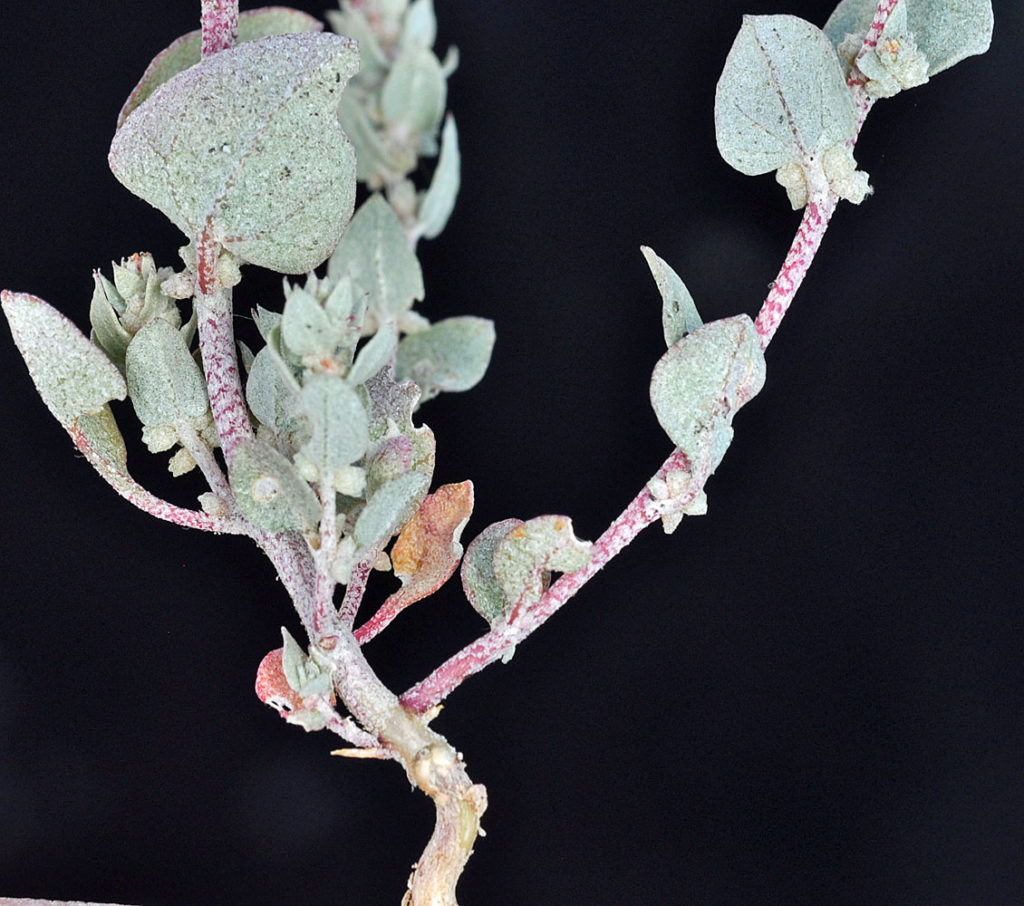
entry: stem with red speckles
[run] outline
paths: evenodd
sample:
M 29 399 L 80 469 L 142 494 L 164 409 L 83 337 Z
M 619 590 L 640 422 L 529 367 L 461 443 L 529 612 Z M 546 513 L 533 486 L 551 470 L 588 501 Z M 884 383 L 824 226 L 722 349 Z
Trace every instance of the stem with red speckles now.
M 232 318 L 233 314 L 231 289 L 223 286 L 218 278 L 216 265 L 219 246 L 210 238 L 208 230 L 204 230 L 196 240 L 197 270 L 195 302 L 197 314 L 200 348 L 214 420 L 218 430 L 225 459 L 230 467 L 239 444 L 253 435 L 241 387 Z
M 237 36 L 238 6 L 237 0 L 202 0 L 201 20 L 202 24 L 202 57 L 205 58 L 234 45 Z
M 693 470 L 686 490 L 669 501 L 657 500 L 647 485 L 594 543 L 590 562 L 582 570 L 564 575 L 550 587 L 536 604 L 525 610 L 512 622 L 497 626 L 450 658 L 422 681 L 401 695 L 401 703 L 415 712 L 423 713 L 440 702 L 465 679 L 506 655 L 516 645 L 537 629 L 572 597 L 605 565 L 631 542 L 645 528 L 670 510 L 683 508 L 697 496 L 708 478 L 707 469 Z M 691 473 L 691 467 L 685 455 L 677 448 L 657 472 L 652 482 L 663 481 L 672 473 Z

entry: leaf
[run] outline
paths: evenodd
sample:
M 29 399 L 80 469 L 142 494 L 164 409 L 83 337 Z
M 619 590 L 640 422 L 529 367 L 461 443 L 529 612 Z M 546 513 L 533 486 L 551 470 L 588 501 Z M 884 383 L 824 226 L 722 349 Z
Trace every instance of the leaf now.
M 463 552 L 460 540 L 461 533 L 471 514 L 473 506 L 473 484 L 466 481 L 458 484 L 443 485 L 423 500 L 414 516 L 406 523 L 392 549 L 391 556 L 394 572 L 403 582 L 402 588 L 390 595 L 374 616 L 355 632 L 356 640 L 362 644 L 374 637 L 405 608 L 437 591 L 455 572 Z
M 448 114 L 441 135 L 441 147 L 438 162 L 429 187 L 422 197 L 417 216 L 421 226 L 423 236 L 428 239 L 433 239 L 443 231 L 452 213 L 461 183 L 461 161 L 457 129 L 453 115 Z
M 373 495 L 357 519 L 353 532 L 354 538 L 359 549 L 364 550 L 385 541 L 397 532 L 413 514 L 425 494 L 429 484 L 429 477 L 418 471 L 409 471 L 383 484 Z
M 384 174 L 401 169 L 400 164 L 394 158 L 385 143 L 384 137 L 375 128 L 366 111 L 365 107 L 369 100 L 364 93 L 357 93 L 349 89 L 343 94 L 338 110 L 338 117 L 343 130 L 353 144 L 356 153 L 357 165 L 357 179 L 367 182 L 377 174 Z
M 164 213 L 192 239 L 208 229 L 209 237 L 242 260 L 284 272 L 306 272 L 329 256 L 352 213 L 355 189 L 355 156 L 334 115 L 345 83 L 359 66 L 356 43 L 334 35 L 308 33 L 261 38 L 227 49 L 176 75 L 129 115 L 114 136 L 109 158 L 114 175 L 128 188 Z
M 249 407 L 260 422 L 272 431 L 282 442 L 291 445 L 295 434 L 301 429 L 298 408 L 298 394 L 285 380 L 269 348 L 264 346 L 256 355 L 249 370 L 246 386 L 246 396 Z
M 672 268 L 648 247 L 641 245 L 641 250 L 653 275 L 663 300 L 662 321 L 666 345 L 670 347 L 688 333 L 701 326 L 702 322 L 692 297 L 685 285 Z
M 966 57 L 986 52 L 991 44 L 993 28 L 993 12 L 991 0 L 901 0 L 887 22 L 879 42 L 872 54 L 884 65 L 887 41 L 910 37 L 925 60 L 927 77 L 933 75 L 956 64 Z M 876 0 L 842 0 L 825 24 L 824 32 L 836 47 L 852 35 L 862 41 L 873 19 L 877 4 Z M 867 71 L 874 68 L 870 61 L 864 74 L 876 78 Z
M 395 212 L 378 192 L 370 197 L 357 212 L 328 263 L 328 277 L 333 280 L 349 275 L 358 288 L 369 294 L 368 309 L 374 313 L 380 322 L 391 320 L 410 308 L 413 300 L 421 300 L 424 295 L 421 268 Z
M 397 337 L 392 325 L 383 325 L 360 350 L 351 369 L 345 379 L 353 386 L 363 383 L 376 375 L 391 362 L 397 346 Z
M 186 69 L 200 62 L 201 56 L 202 35 L 200 30 L 195 30 L 178 38 L 154 58 L 122 107 L 117 120 L 118 129 L 134 108 L 139 106 L 162 84 Z M 306 13 L 284 7 L 269 7 L 240 13 L 238 20 L 237 44 L 270 35 L 322 31 L 322 23 Z
M 305 290 L 296 286 L 289 288 L 280 324 L 282 340 L 288 352 L 298 360 L 315 360 L 333 355 L 344 330 L 333 321 L 320 303 Z
M 126 478 L 130 478 L 127 471 L 127 453 L 125 443 L 109 405 L 104 405 L 98 412 L 81 414 L 76 421 L 77 430 L 94 454 L 115 472 Z
M 115 303 L 119 302 L 123 310 L 124 302 L 114 287 L 98 270 L 93 272 L 94 288 L 89 315 L 93 330 L 92 339 L 123 373 L 125 354 L 132 335 L 121 325 Z
M 369 418 L 358 393 L 338 376 L 326 375 L 312 375 L 301 389 L 300 400 L 302 411 L 308 416 L 313 436 L 302 449 L 302 454 L 316 464 L 322 474 L 331 474 L 361 458 L 370 443 L 368 428 Z
M 258 440 L 245 440 L 238 446 L 230 471 L 229 478 L 239 509 L 246 518 L 258 527 L 271 532 L 298 530 L 311 531 L 320 519 L 320 505 L 315 494 L 286 457 L 268 445 Z
M 838 56 L 824 34 L 812 24 L 793 16 L 746 16 L 727 59 L 716 92 L 715 115 L 716 137 L 720 153 L 727 163 L 746 175 L 759 175 L 796 162 L 805 172 L 807 180 L 817 192 L 829 185 L 820 164 L 820 157 L 829 147 L 843 145 L 857 133 L 857 113 L 854 101 L 845 81 Z
M 437 24 L 433 0 L 412 0 L 405 15 L 400 43 L 403 48 L 412 45 L 428 48 L 432 47 L 436 38 Z
M 510 518 L 493 524 L 484 529 L 469 545 L 462 562 L 461 579 L 466 596 L 473 608 L 493 626 L 500 619 L 506 615 L 506 604 L 504 592 L 494 571 L 494 553 L 501 540 L 514 529 L 525 524 L 521 520 Z
M 155 319 L 142 327 L 130 342 L 124 359 L 128 391 L 139 420 L 146 426 L 172 425 L 204 415 L 209 406 L 204 376 L 178 330 L 162 319 Z
M 406 336 L 399 345 L 396 359 L 395 372 L 397 381 L 413 380 L 421 387 L 424 401 L 442 392 L 464 391 L 473 387 L 482 379 L 489 363 L 495 339 L 494 325 L 490 320 L 469 316 L 460 316 L 439 321 L 426 330 Z
M 2 295 L 2 307 L 10 326 L 14 340 L 28 368 L 30 376 L 45 404 L 60 423 L 67 428 L 81 414 L 99 412 L 109 400 L 124 399 L 128 390 L 123 376 L 101 349 L 91 343 L 72 322 L 43 300 L 29 294 L 4 291 Z
M 593 545 L 574 536 L 571 519 L 564 516 L 541 516 L 530 520 L 508 532 L 496 546 L 493 559 L 493 569 L 504 596 L 504 613 L 509 620 L 515 619 L 520 611 L 535 604 L 543 596 L 551 572 L 572 573 L 584 568 L 590 561 Z
M 651 400 L 658 420 L 670 438 L 696 468 L 707 458 L 709 475 L 717 467 L 732 437 L 731 423 L 735 412 L 762 389 L 765 377 L 764 357 L 753 322 L 744 314 L 706 324 L 681 339 L 663 355 L 654 370 L 650 388 Z
M 433 135 L 444 113 L 446 101 L 447 85 L 440 63 L 432 51 L 426 47 L 410 45 L 402 49 L 394 62 L 382 88 L 380 101 L 383 120 L 392 128 L 399 127 L 420 136 Z

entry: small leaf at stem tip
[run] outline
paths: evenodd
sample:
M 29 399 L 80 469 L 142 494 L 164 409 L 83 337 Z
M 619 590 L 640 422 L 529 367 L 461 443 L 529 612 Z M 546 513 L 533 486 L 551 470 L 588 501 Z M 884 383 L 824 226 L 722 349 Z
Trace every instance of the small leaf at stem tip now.
M 245 440 L 238 446 L 229 476 L 230 481 L 240 512 L 255 525 L 270 532 L 298 530 L 312 530 L 320 519 L 320 504 L 315 494 L 286 457 L 268 445 L 258 440 Z
M 453 115 L 449 114 L 442 130 L 440 152 L 436 168 L 429 187 L 422 197 L 417 215 L 424 239 L 433 239 L 443 231 L 452 213 L 461 184 L 461 161 L 457 129 Z
M 688 333 L 701 326 L 702 322 L 693 299 L 686 286 L 673 269 L 649 247 L 641 246 L 641 250 L 653 275 L 663 301 L 662 322 L 666 344 L 669 348 Z
M 353 386 L 361 384 L 377 375 L 381 370 L 391 363 L 397 346 L 397 337 L 393 324 L 383 324 L 359 351 L 351 369 L 346 376 L 346 381 Z
M 472 607 L 493 626 L 506 615 L 506 602 L 502 587 L 494 571 L 494 553 L 501 540 L 512 530 L 524 524 L 522 520 L 511 518 L 489 525 L 469 545 L 462 563 L 461 578 L 464 591 Z
M 351 216 L 355 194 L 355 155 L 336 118 L 336 108 L 346 82 L 359 66 L 356 42 L 334 35 L 308 33 L 262 37 L 216 53 L 161 85 L 146 102 L 134 110 L 115 133 L 108 159 L 113 173 L 125 186 L 164 213 L 191 238 L 206 234 L 241 260 L 287 273 L 310 272 L 331 253 Z
M 209 406 L 205 380 L 201 371 L 178 330 L 166 321 L 158 318 L 143 326 L 131 340 L 125 355 L 125 370 L 129 394 L 139 420 L 146 426 L 171 425 L 186 422 L 203 415 Z
M 429 483 L 429 476 L 414 470 L 405 473 L 381 485 L 371 497 L 357 519 L 353 532 L 358 549 L 364 550 L 387 540 L 398 532 L 415 511 L 426 493 Z
M 530 520 L 508 532 L 495 547 L 493 562 L 494 573 L 502 589 L 505 603 L 504 616 L 513 620 L 523 608 L 529 608 L 541 598 L 547 586 L 551 572 L 572 573 L 584 568 L 591 561 L 592 542 L 582 541 L 574 536 L 571 519 L 564 516 L 542 516 Z
M 66 429 L 79 415 L 99 412 L 109 400 L 124 399 L 128 388 L 121 373 L 101 349 L 89 341 L 71 321 L 43 300 L 30 294 L 2 291 L 2 308 L 8 320 L 15 343 L 26 363 L 30 376 L 46 406 Z
M 179 73 L 200 62 L 201 56 L 202 35 L 201 30 L 196 30 L 179 37 L 153 59 L 121 109 L 117 122 L 118 129 L 134 108 L 139 106 L 161 85 Z M 237 42 L 240 43 L 271 35 L 322 31 L 323 24 L 314 17 L 303 12 L 285 7 L 269 7 L 239 13 Z
M 358 290 L 369 294 L 367 307 L 380 323 L 393 319 L 411 307 L 414 300 L 422 300 L 424 292 L 421 268 L 395 212 L 380 193 L 375 193 L 359 208 L 328 263 L 328 277 L 337 280 L 348 274 Z
M 396 380 L 414 380 L 421 388 L 423 402 L 442 392 L 465 391 L 476 385 L 482 378 L 490 361 L 495 339 L 493 321 L 471 316 L 461 316 L 442 320 L 423 331 L 406 336 L 399 344 L 395 368 Z
M 652 404 L 662 428 L 695 468 L 707 461 L 708 475 L 717 467 L 732 437 L 731 424 L 736 411 L 761 390 L 765 377 L 765 361 L 754 325 L 748 316 L 740 315 L 705 324 L 679 341 L 662 356 L 654 370 L 650 390 Z
M 413 45 L 425 48 L 431 48 L 436 38 L 437 23 L 433 0 L 412 0 L 405 14 L 402 34 L 399 40 L 399 46 L 403 48 Z
M 864 58 L 858 63 L 864 74 L 877 81 L 881 81 L 873 73 L 880 65 L 891 73 L 899 87 L 906 88 L 923 83 L 914 77 L 906 79 L 911 84 L 904 84 L 899 72 L 924 63 L 925 79 L 954 65 L 967 57 L 986 52 L 991 44 L 994 20 L 991 0 L 900 0 L 890 17 L 875 48 L 864 55 L 871 58 L 864 69 Z M 841 0 L 823 29 L 831 42 L 856 54 L 873 19 L 878 5 L 877 0 Z
M 287 446 L 293 446 L 294 437 L 302 428 L 298 404 L 298 394 L 285 380 L 269 349 L 265 347 L 256 354 L 249 371 L 246 386 L 246 398 L 253 415 L 268 428 Z
M 821 163 L 824 152 L 836 146 L 844 147 L 857 133 L 857 112 L 854 99 L 845 82 L 839 58 L 823 32 L 811 24 L 792 15 L 746 16 L 729 54 L 716 90 L 715 113 L 716 140 L 724 161 L 746 175 L 757 175 L 784 167 L 787 188 L 797 180 L 789 170 L 797 164 L 807 185 L 790 192 L 790 199 L 797 208 L 803 193 L 813 198 L 830 190 L 859 204 L 867 188 L 866 177 L 839 186 L 830 180 Z
M 332 356 L 344 333 L 344 328 L 334 322 L 325 309 L 313 296 L 300 287 L 289 287 L 280 324 L 282 340 L 287 352 L 298 361 L 308 360 L 310 364 L 317 360 Z

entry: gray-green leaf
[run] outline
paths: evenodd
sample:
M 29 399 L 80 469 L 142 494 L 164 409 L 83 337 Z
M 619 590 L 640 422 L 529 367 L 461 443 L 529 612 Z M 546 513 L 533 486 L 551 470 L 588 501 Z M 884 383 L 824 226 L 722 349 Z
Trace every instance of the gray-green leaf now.
M 359 394 L 338 376 L 326 375 L 312 375 L 306 382 L 301 391 L 300 404 L 309 421 L 312 436 L 301 452 L 319 468 L 322 473 L 330 474 L 358 460 L 366 450 L 370 441 L 368 430 L 369 418 Z
M 285 379 L 268 346 L 264 347 L 256 355 L 250 368 L 246 384 L 246 397 L 250 408 L 258 420 L 272 431 L 285 443 L 290 444 L 294 435 L 299 428 L 298 393 Z
M 429 187 L 423 196 L 417 215 L 423 236 L 428 239 L 433 239 L 442 232 L 448 221 L 453 210 L 461 181 L 461 161 L 457 129 L 453 115 L 449 114 L 442 130 L 441 139 L 441 146 L 438 162 Z
M 707 323 L 681 339 L 662 356 L 654 370 L 650 387 L 651 400 L 658 420 L 670 438 L 696 468 L 707 457 L 709 474 L 717 467 L 732 437 L 731 423 L 735 412 L 762 389 L 765 377 L 765 361 L 753 322 L 745 314 Z
M 424 291 L 421 268 L 395 212 L 383 197 L 378 193 L 370 197 L 359 209 L 330 259 L 328 266 L 328 278 L 336 280 L 347 274 L 360 290 L 369 294 L 368 309 L 375 314 L 380 322 L 392 319 L 411 307 L 412 301 L 423 299 Z
M 354 153 L 334 114 L 345 83 L 358 67 L 358 49 L 354 41 L 334 35 L 308 33 L 260 38 L 217 53 L 166 82 L 127 117 L 115 135 L 108 160 L 115 175 L 128 188 L 163 212 L 192 239 L 204 232 L 242 260 L 284 272 L 306 272 L 329 256 L 352 213 L 356 182 Z
M 409 380 L 415 381 L 422 389 L 424 401 L 442 391 L 447 392 L 468 390 L 481 380 L 489 363 L 495 339 L 493 321 L 471 316 L 460 316 L 439 321 L 426 330 L 406 336 L 399 344 L 395 369 L 396 378 L 399 382 Z
M 662 318 L 663 329 L 666 345 L 670 347 L 688 333 L 701 326 L 702 322 L 693 299 L 686 286 L 673 269 L 650 248 L 642 245 L 641 250 L 653 275 L 663 301 Z
M 125 366 L 128 391 L 139 420 L 146 426 L 171 425 L 188 421 L 204 414 L 209 406 L 204 377 L 178 330 L 162 319 L 155 319 L 146 324 L 131 340 L 125 356 Z
M 853 98 L 845 83 L 839 59 L 825 35 L 813 25 L 792 15 L 746 16 L 728 56 L 716 90 L 715 119 L 717 144 L 725 161 L 748 176 L 769 172 L 791 161 L 805 164 L 835 144 L 845 142 L 856 134 L 857 114 Z
M 423 46 L 411 45 L 401 50 L 384 83 L 381 94 L 381 110 L 385 122 L 392 126 L 401 125 L 413 133 L 421 136 L 433 134 L 443 115 L 446 102 L 447 84 L 439 61 L 431 50 Z
M 346 377 L 349 384 L 353 386 L 363 383 L 376 375 L 391 362 L 397 346 L 397 336 L 392 325 L 386 323 L 374 334 L 360 350 L 351 369 Z
M 927 75 L 931 76 L 954 65 L 968 56 L 984 53 L 990 46 L 993 28 L 993 10 L 991 0 L 901 0 L 890 20 L 904 7 L 905 30 L 927 62 Z M 841 0 L 824 27 L 825 34 L 837 47 L 849 35 L 862 36 L 867 32 L 878 4 L 875 0 Z M 886 24 L 882 39 L 899 39 L 901 30 L 898 16 L 896 22 Z
M 281 321 L 281 338 L 288 352 L 298 360 L 309 358 L 316 359 L 332 355 L 342 336 L 343 328 L 333 321 L 320 303 L 301 287 L 292 287 L 288 293 Z
M 592 552 L 592 544 L 575 537 L 571 520 L 564 516 L 542 516 L 530 520 L 508 532 L 497 544 L 493 558 L 493 571 L 503 591 L 507 618 L 515 618 L 520 609 L 530 607 L 540 599 L 544 592 L 551 572 L 576 572 L 588 565 Z
M 524 524 L 521 520 L 512 518 L 495 523 L 487 527 L 470 543 L 465 553 L 461 568 L 461 578 L 464 591 L 472 607 L 493 626 L 501 618 L 507 616 L 506 599 L 501 585 L 494 571 L 494 553 L 501 540 L 512 530 Z
M 315 494 L 286 457 L 268 445 L 258 440 L 246 440 L 237 448 L 230 472 L 230 483 L 240 510 L 245 517 L 258 527 L 272 532 L 314 529 L 320 517 L 320 505 Z
M 72 322 L 43 300 L 29 294 L 4 291 L 2 295 L 2 307 L 10 325 L 14 340 L 25 361 L 34 384 L 51 413 L 67 428 L 81 414 L 99 412 L 107 401 L 125 398 L 127 388 L 123 376 L 102 350 L 90 342 Z
M 409 471 L 383 484 L 373 495 L 356 520 L 353 534 L 358 548 L 365 549 L 385 541 L 397 533 L 415 512 L 426 493 L 429 485 L 429 477 L 418 471 Z

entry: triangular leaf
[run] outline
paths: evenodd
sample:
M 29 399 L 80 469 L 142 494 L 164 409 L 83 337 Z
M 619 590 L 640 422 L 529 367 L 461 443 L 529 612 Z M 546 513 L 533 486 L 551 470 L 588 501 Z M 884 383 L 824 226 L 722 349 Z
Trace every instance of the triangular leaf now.
M 663 301 L 662 318 L 663 329 L 666 345 L 670 347 L 688 333 L 701 326 L 702 322 L 693 299 L 685 285 L 673 269 L 648 247 L 642 245 L 641 250 L 653 275 Z
M 350 217 L 355 194 L 355 157 L 334 113 L 346 82 L 359 66 L 356 43 L 336 35 L 306 34 L 265 37 L 219 52 L 168 81 L 127 117 L 113 139 L 109 159 L 114 175 L 132 191 L 162 211 L 192 239 L 207 229 L 211 238 L 245 261 L 288 273 L 310 271 L 329 255 Z
M 123 376 L 102 350 L 90 342 L 72 322 L 43 300 L 29 294 L 4 291 L 2 295 L 2 307 L 10 325 L 14 340 L 26 363 L 32 380 L 44 402 L 61 424 L 67 427 L 81 414 L 99 412 L 109 400 L 124 398 L 128 390 Z

